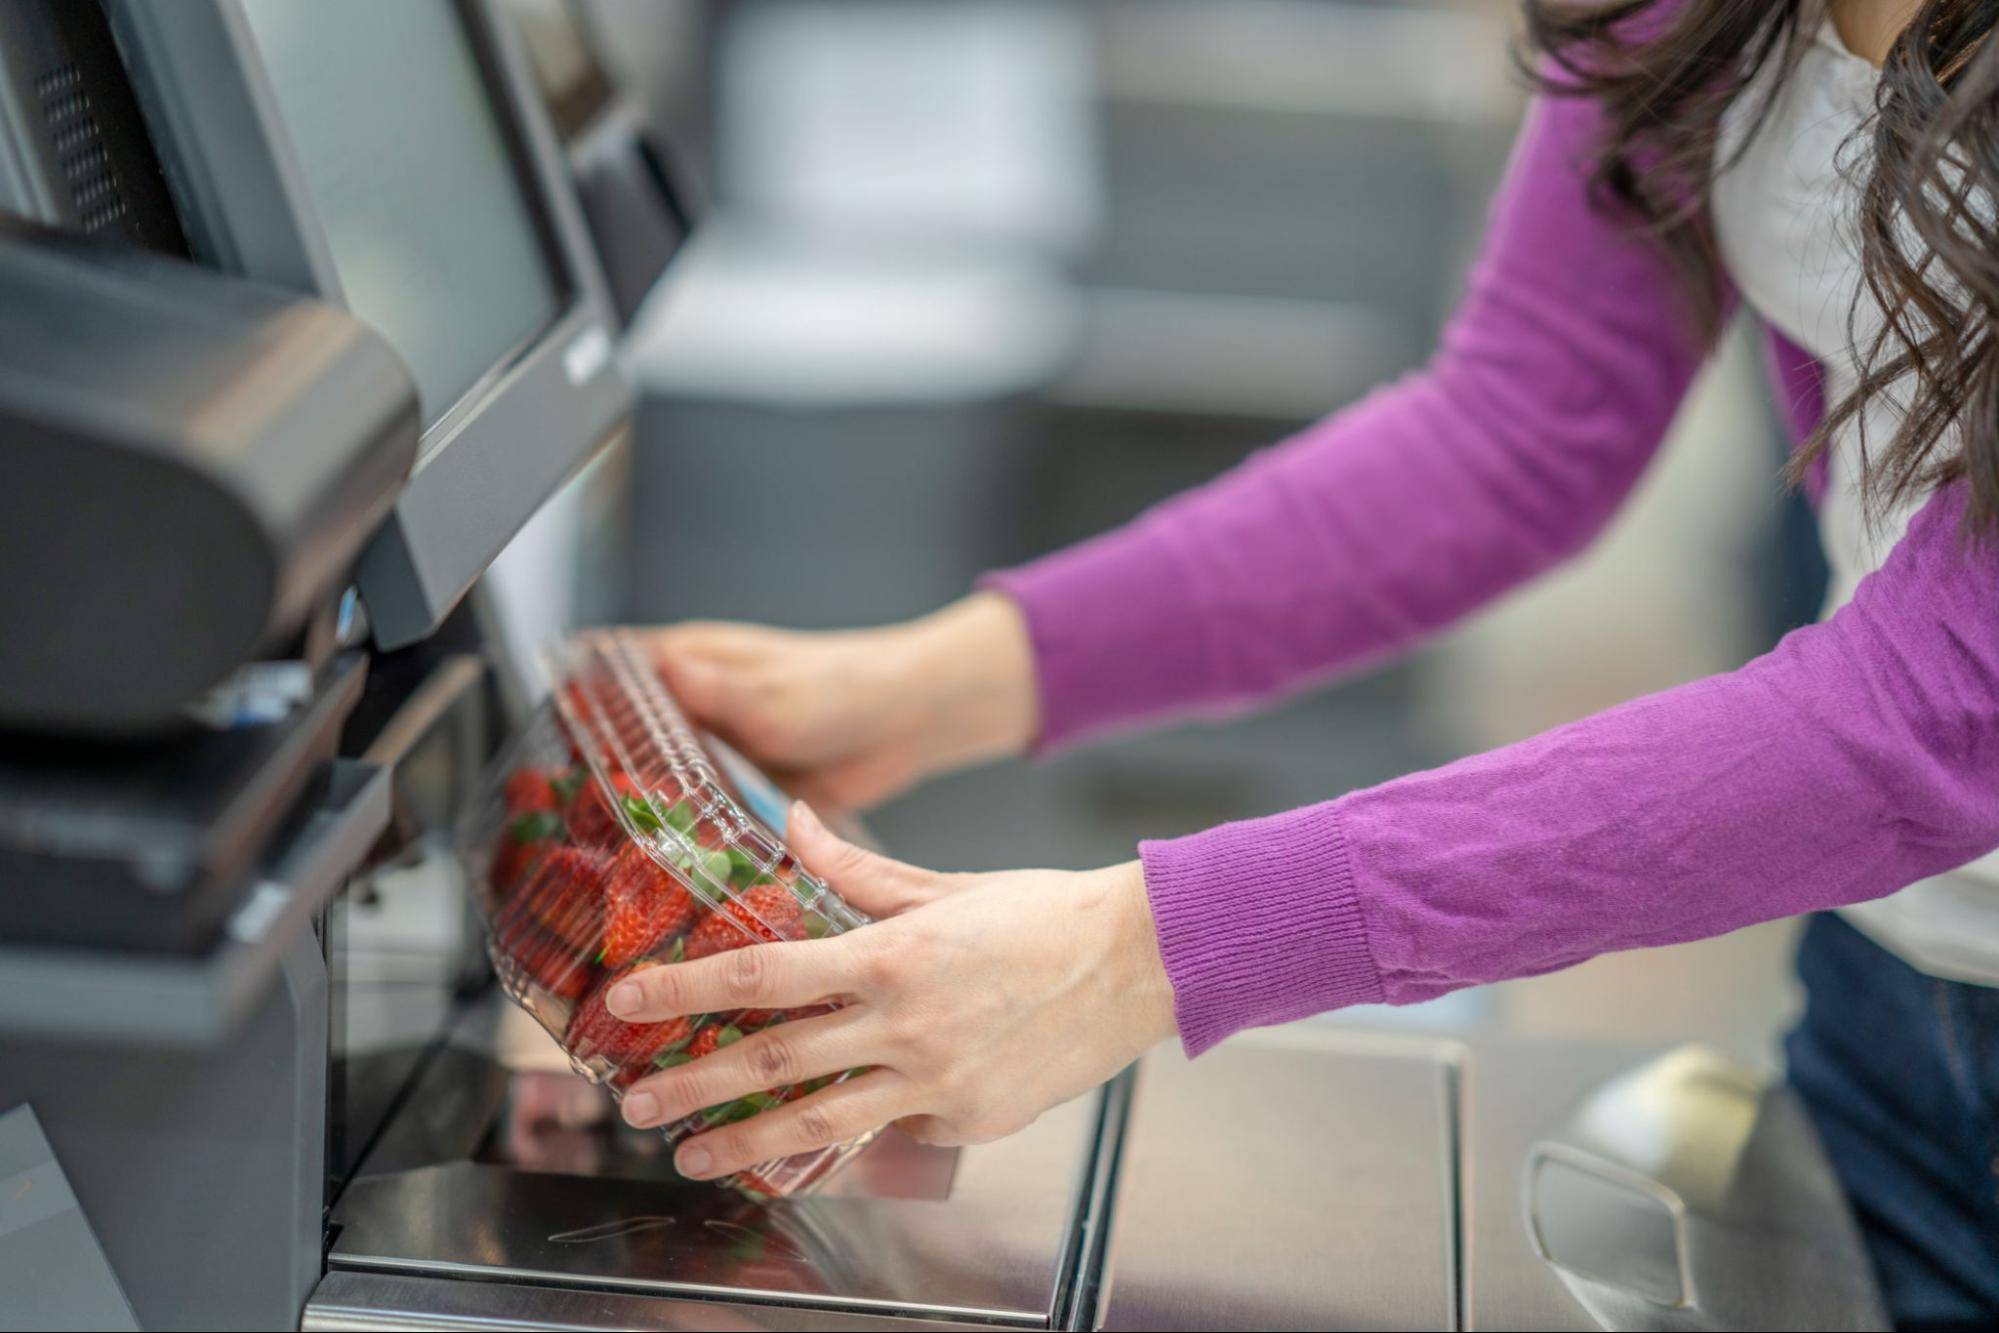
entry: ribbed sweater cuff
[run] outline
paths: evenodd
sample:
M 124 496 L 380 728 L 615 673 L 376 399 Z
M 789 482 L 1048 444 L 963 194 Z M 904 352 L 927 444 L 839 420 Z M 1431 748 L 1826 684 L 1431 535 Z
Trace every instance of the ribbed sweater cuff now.
M 1334 810 L 1322 804 L 1256 820 L 1225 825 L 1176 840 L 1143 842 L 1139 849 L 1163 958 L 1175 995 L 1176 1018 L 1185 1051 L 1194 1057 L 1243 1028 L 1280 1023 L 1353 1004 L 1380 1002 L 1383 998 L 1342 830 Z

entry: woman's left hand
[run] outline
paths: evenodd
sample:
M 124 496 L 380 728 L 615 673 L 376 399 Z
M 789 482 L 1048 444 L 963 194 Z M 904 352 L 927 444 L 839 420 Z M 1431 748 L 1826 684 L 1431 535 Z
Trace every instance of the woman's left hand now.
M 893 1121 L 925 1143 L 952 1145 L 992 1140 L 1023 1128 L 1045 1109 L 1089 1090 L 1174 1031 L 1173 998 L 1160 955 L 1138 862 L 1093 872 L 1027 871 L 986 874 L 939 874 L 892 861 L 841 841 L 801 804 L 790 813 L 789 843 L 802 863 L 877 922 L 835 938 L 747 947 L 715 957 L 646 969 L 613 989 L 606 1004 L 618 1018 L 647 1022 L 740 1009 L 797 1009 L 838 1001 L 836 1012 L 775 1025 L 693 1062 L 635 1082 L 623 1100 L 624 1117 L 638 1127 L 658 1125 L 743 1096 L 853 1069 L 868 1071 L 791 1103 L 684 1141 L 675 1159 L 682 1174 L 705 1179 L 843 1141 Z

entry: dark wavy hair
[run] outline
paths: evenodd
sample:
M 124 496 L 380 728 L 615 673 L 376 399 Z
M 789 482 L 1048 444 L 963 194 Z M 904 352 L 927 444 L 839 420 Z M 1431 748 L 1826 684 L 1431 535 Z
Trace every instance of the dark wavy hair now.
M 1859 233 L 1864 290 L 1887 314 L 1882 330 L 1861 348 L 1857 383 L 1791 460 L 1794 482 L 1826 450 L 1830 437 L 1906 374 L 1914 388 L 1887 441 L 1860 438 L 1863 493 L 1871 515 L 1960 477 L 1968 483 L 1967 531 L 1976 538 L 1999 534 L 1999 217 L 1999 44 L 1988 39 L 1999 16 L 1999 0 L 1925 0 L 1887 55 L 1873 113 L 1862 132 Z M 1596 98 L 1604 108 L 1607 132 L 1591 168 L 1600 206 L 1626 214 L 1653 235 L 1683 275 L 1693 317 L 1711 334 L 1720 318 L 1722 281 L 1706 207 L 1709 181 L 1726 163 L 1718 160 L 1722 113 L 1772 61 L 1788 74 L 1823 9 L 1822 0 L 1525 0 L 1524 67 L 1543 91 Z M 1758 124 L 1768 105 L 1751 110 Z

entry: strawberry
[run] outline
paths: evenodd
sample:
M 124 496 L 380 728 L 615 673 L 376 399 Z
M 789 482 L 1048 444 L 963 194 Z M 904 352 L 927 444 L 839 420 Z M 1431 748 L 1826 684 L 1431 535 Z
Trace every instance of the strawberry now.
M 600 1059 L 614 1066 L 610 1081 L 621 1088 L 652 1071 L 654 1059 L 687 1044 L 694 1022 L 685 1016 L 658 1023 L 628 1023 L 612 1015 L 603 1003 L 609 989 L 627 976 L 659 964 L 646 958 L 607 976 L 576 1009 L 562 1037 L 565 1048 L 579 1060 Z
M 503 903 L 533 868 L 543 849 L 532 842 L 521 842 L 504 836 L 495 849 L 489 868 L 488 883 L 493 901 Z
M 616 968 L 652 950 L 660 941 L 687 928 L 698 911 L 698 903 L 681 884 L 655 862 L 638 843 L 627 843 L 613 858 L 605 883 L 607 916 L 598 960 L 608 967 Z
M 710 1023 L 696 1032 L 684 1051 L 690 1059 L 697 1059 L 710 1054 L 722 1047 L 731 1044 L 741 1036 L 740 1030 L 730 1025 Z
M 772 1199 L 782 1197 L 785 1191 L 754 1168 L 735 1172 L 728 1180 L 739 1189 L 759 1199 Z
M 508 934 L 495 938 L 499 948 L 527 975 L 528 979 L 556 999 L 572 1005 L 581 998 L 597 978 L 599 971 L 561 940 L 521 919 Z
M 504 803 L 510 816 L 534 812 L 555 812 L 559 810 L 561 802 L 548 770 L 534 767 L 522 767 L 511 773 L 504 782 L 502 791 Z
M 622 831 L 616 814 L 607 800 L 600 783 L 586 780 L 570 805 L 567 816 L 571 833 L 577 842 L 592 845 L 604 844 L 619 839 Z M 637 784 L 627 775 L 621 773 L 614 776 L 612 784 L 620 800 L 638 794 Z
M 601 853 L 583 848 L 558 846 L 547 851 L 495 921 L 496 932 L 505 934 L 517 920 L 528 920 L 558 937 L 583 959 L 595 955 L 603 921 L 603 880 L 609 863 Z
M 782 883 L 767 883 L 748 889 L 738 900 L 725 904 L 702 921 L 687 938 L 684 957 L 691 960 L 758 943 L 805 938 L 802 907 L 790 889 Z
M 488 882 L 495 900 L 503 900 L 526 879 L 540 857 L 565 832 L 562 820 L 553 811 L 527 810 L 510 817 L 499 835 L 490 865 Z

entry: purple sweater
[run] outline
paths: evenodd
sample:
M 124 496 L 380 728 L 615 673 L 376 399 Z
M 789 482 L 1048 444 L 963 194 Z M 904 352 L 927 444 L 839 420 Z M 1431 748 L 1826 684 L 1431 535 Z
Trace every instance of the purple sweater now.
M 1418 1002 L 1460 987 L 1554 970 L 1604 952 L 1707 937 L 1763 920 L 1877 897 L 1999 847 L 1999 552 L 1958 539 L 1963 496 L 1955 485 L 1935 494 L 1885 564 L 1832 619 L 1797 631 L 1743 669 L 1653 695 L 1491 753 L 1288 812 L 1139 848 L 1185 1047 L 1195 1055 L 1234 1031 L 1363 1002 Z M 1047 749 L 1139 722 L 1242 705 L 1379 662 L 1576 552 L 1614 514 L 1653 454 L 1706 350 L 1688 335 L 1672 277 L 1649 244 L 1592 210 L 1579 164 L 1598 131 L 1599 109 L 1583 99 L 1542 99 L 1531 110 L 1465 298 L 1430 366 L 1110 534 L 989 579 L 1023 607 L 1033 642 Z M 1780 363 L 1794 417 L 1815 414 L 1810 365 Z

